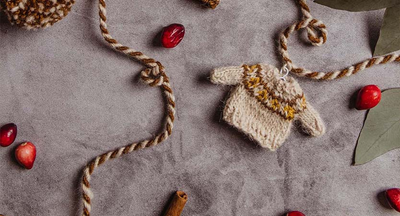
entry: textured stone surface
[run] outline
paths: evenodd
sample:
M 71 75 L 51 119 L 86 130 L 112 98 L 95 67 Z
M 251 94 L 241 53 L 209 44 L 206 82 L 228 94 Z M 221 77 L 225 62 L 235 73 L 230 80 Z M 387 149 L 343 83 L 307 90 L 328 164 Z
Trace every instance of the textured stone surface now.
M 128 1 L 116 0 L 108 3 L 109 24 L 111 33 L 122 43 L 144 52 L 165 64 L 176 94 L 178 115 L 173 136 L 160 146 L 135 153 L 108 163 L 96 170 L 93 179 L 93 215 L 159 216 L 174 191 L 180 189 L 188 193 L 189 201 L 184 211 L 183 216 L 231 215 L 280 216 L 287 210 L 299 210 L 310 216 L 334 216 L 338 215 L 355 216 L 398 215 L 381 203 L 379 194 L 387 188 L 399 187 L 400 151 L 393 151 L 365 165 L 356 167 L 351 166 L 356 141 L 366 112 L 350 109 L 350 102 L 358 88 L 368 84 L 375 84 L 384 89 L 399 87 L 400 73 L 397 64 L 379 66 L 338 82 L 318 82 L 299 79 L 300 84 L 326 123 L 327 133 L 321 138 L 310 138 L 294 130 L 284 145 L 275 153 L 260 148 L 220 120 L 222 103 L 230 89 L 213 85 L 206 80 L 210 71 L 216 67 L 264 62 L 279 65 L 275 45 L 278 32 L 298 18 L 298 11 L 293 0 L 279 1 L 251 0 L 222 0 L 220 6 L 214 11 L 201 8 L 195 0 L 142 0 Z M 8 216 L 79 215 L 80 201 L 79 183 L 82 167 L 95 156 L 111 149 L 150 137 L 158 131 L 163 114 L 163 103 L 160 91 L 138 83 L 138 75 L 143 67 L 108 48 L 99 34 L 96 0 L 78 1 L 67 18 L 49 29 L 30 32 L 10 26 L 3 13 L 0 17 L 0 99 L 0 124 L 15 122 L 19 128 L 18 143 L 28 140 L 36 144 L 38 156 L 34 168 L 29 171 L 20 168 L 12 156 L 14 145 L 0 149 L 0 212 Z M 291 37 L 289 50 L 295 62 L 315 70 L 334 70 L 362 60 L 371 56 L 371 45 L 376 41 L 383 11 L 360 13 L 341 12 L 310 3 L 314 16 L 327 24 L 329 32 L 328 43 L 319 49 L 303 43 L 304 34 Z M 154 45 L 153 40 L 163 27 L 173 23 L 183 23 L 187 31 L 186 37 L 178 47 L 168 50 Z

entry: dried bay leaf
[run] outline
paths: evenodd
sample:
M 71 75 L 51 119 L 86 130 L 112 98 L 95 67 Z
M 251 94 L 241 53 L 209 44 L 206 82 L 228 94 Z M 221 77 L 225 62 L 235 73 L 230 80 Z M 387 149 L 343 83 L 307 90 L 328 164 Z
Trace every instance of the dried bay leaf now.
M 392 89 L 383 92 L 381 102 L 374 108 L 370 110 L 367 117 L 359 138 L 355 154 L 355 165 L 359 165 L 364 164 L 394 149 L 400 148 L 400 89 Z
M 400 4 L 400 0 L 315 0 L 314 2 L 336 9 L 343 10 L 351 11 L 355 12 L 360 11 L 365 11 L 376 10 L 391 7 Z
M 395 51 L 400 50 L 400 12 L 399 14 L 400 9 L 400 5 L 397 5 L 386 9 L 383 22 L 381 29 L 380 36 L 377 43 L 376 48 L 375 46 L 374 56 L 378 56 L 387 54 Z

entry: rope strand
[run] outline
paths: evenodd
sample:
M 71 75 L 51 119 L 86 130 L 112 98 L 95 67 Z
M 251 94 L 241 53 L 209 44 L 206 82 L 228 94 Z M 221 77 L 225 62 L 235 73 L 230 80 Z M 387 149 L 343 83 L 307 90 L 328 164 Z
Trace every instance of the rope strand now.
M 82 184 L 82 188 L 83 192 L 82 196 L 83 208 L 82 216 L 89 216 L 92 209 L 91 203 L 93 198 L 93 194 L 90 185 L 91 176 L 96 168 L 103 164 L 108 160 L 118 158 L 123 155 L 138 150 L 159 144 L 165 140 L 172 134 L 173 124 L 175 117 L 175 98 L 171 89 L 168 76 L 165 74 L 164 67 L 161 63 L 153 59 L 138 51 L 132 49 L 117 42 L 108 32 L 106 21 L 106 4 L 104 0 L 99 0 L 100 29 L 103 37 L 108 44 L 116 50 L 121 52 L 130 57 L 134 58 L 148 67 L 148 68 L 141 72 L 141 79 L 150 86 L 159 86 L 163 92 L 167 102 L 165 130 L 154 138 L 131 144 L 103 154 L 97 157 L 86 166 L 83 173 Z
M 279 43 L 279 51 L 281 55 L 283 61 L 287 66 L 290 71 L 300 77 L 306 77 L 311 79 L 320 80 L 331 80 L 338 79 L 344 77 L 348 77 L 375 65 L 384 64 L 394 62 L 400 62 L 400 56 L 397 54 L 389 54 L 384 56 L 371 58 L 357 64 L 351 66 L 342 70 L 335 71 L 329 72 L 316 72 L 303 68 L 299 67 L 293 63 L 289 56 L 288 49 L 288 38 L 294 31 L 298 31 L 305 28 L 307 30 L 308 38 L 312 45 L 316 46 L 320 46 L 326 42 L 327 38 L 327 33 L 326 26 L 320 21 L 313 18 L 310 12 L 310 10 L 305 0 L 298 0 L 299 5 L 303 16 L 301 20 L 288 27 L 280 34 Z

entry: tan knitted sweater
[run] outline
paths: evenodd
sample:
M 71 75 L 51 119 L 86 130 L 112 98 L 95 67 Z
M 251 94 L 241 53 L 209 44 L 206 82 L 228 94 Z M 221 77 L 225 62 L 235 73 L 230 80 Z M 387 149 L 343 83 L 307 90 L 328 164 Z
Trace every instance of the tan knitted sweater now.
M 259 143 L 262 147 L 267 148 L 273 151 L 280 147 L 287 137 L 288 137 L 293 120 L 299 120 L 305 132 L 313 136 L 319 136 L 325 133 L 325 129 L 323 123 L 318 114 L 306 100 L 304 93 L 296 80 L 290 77 L 285 81 L 279 73 L 278 69 L 270 65 L 261 64 L 250 66 L 245 65 L 238 67 L 225 67 L 214 70 L 211 75 L 211 81 L 216 84 L 237 85 L 227 101 L 223 113 L 223 119 L 230 124 L 246 134 Z

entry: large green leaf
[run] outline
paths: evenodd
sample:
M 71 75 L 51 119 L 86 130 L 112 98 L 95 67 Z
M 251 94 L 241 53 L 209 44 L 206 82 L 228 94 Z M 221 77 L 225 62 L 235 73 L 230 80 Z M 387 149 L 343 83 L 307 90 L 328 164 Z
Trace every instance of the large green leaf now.
M 360 165 L 368 162 L 394 149 L 400 148 L 400 89 L 391 89 L 393 90 L 388 90 L 382 93 L 382 100 L 376 107 L 370 110 L 359 138 L 355 154 L 355 165 Z
M 400 0 L 315 0 L 316 3 L 324 5 L 333 8 L 341 10 L 354 11 L 354 12 L 359 11 L 363 11 L 376 10 L 391 7 L 395 5 L 400 4 Z
M 384 55 L 395 51 L 400 50 L 400 5 L 397 5 L 386 9 L 384 17 L 384 20 L 382 25 L 379 39 L 375 48 L 374 55 L 377 56 Z

